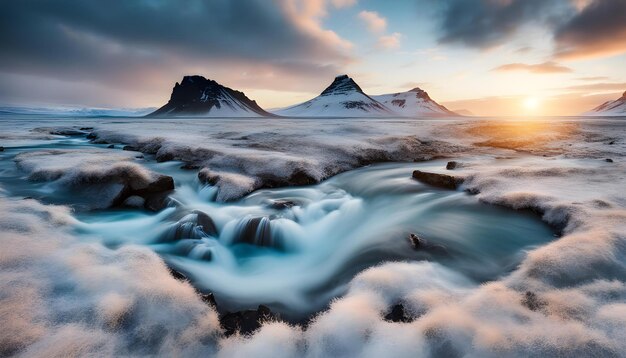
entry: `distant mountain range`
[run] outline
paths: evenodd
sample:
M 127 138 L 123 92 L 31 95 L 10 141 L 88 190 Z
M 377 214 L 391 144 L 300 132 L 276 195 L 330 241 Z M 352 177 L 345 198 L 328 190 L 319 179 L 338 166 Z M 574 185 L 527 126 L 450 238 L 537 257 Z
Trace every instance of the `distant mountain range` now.
M 418 88 L 405 92 L 374 96 L 367 95 L 353 79 L 346 75 L 340 75 L 318 96 L 303 103 L 276 110 L 270 113 L 261 108 L 256 102 L 250 99 L 243 93 L 221 85 L 213 80 L 209 80 L 201 76 L 185 76 L 182 82 L 175 85 L 169 102 L 148 116 L 189 116 L 234 117 L 280 116 L 289 117 L 423 117 L 444 116 L 459 116 L 430 98 L 426 92 Z
M 612 101 L 608 101 L 597 107 L 583 114 L 587 116 L 626 116 L 626 90 L 620 98 Z
M 4 107 L 0 106 L 0 114 L 23 115 L 35 115 L 39 116 L 43 115 L 50 116 L 88 117 L 130 117 L 143 116 L 152 112 L 156 109 L 152 107 L 148 108 L 136 108 L 126 109 L 122 108 L 118 109 L 100 108 L 84 108 L 62 107 L 26 107 L 8 106 Z

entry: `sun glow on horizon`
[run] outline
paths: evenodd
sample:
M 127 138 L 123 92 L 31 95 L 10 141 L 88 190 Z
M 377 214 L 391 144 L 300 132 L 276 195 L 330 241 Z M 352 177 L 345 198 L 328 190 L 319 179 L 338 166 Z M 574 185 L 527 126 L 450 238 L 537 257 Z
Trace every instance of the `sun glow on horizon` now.
M 523 101 L 523 105 L 526 110 L 530 111 L 534 111 L 538 109 L 540 105 L 540 100 L 536 97 L 528 97 Z

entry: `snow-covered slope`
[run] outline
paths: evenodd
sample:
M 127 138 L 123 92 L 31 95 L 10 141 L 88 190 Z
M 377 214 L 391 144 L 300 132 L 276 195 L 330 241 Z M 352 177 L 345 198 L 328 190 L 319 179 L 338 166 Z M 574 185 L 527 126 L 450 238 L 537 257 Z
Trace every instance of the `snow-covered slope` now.
M 404 117 L 440 116 L 456 116 L 459 115 L 449 110 L 445 107 L 439 104 L 430 98 L 426 91 L 416 87 L 406 92 L 371 96 L 374 99 L 385 105 L 395 113 Z
M 616 100 L 612 101 L 608 101 L 597 107 L 583 114 L 589 116 L 626 116 L 626 90 L 621 97 Z
M 292 106 L 277 110 L 275 113 L 282 116 L 293 117 L 387 117 L 395 115 L 388 108 L 363 92 L 361 88 L 356 84 L 354 80 L 346 75 L 341 75 L 336 77 L 332 83 L 318 96 L 306 102 Z
M 197 116 L 220 117 L 248 117 L 271 116 L 271 114 L 262 109 L 256 102 L 250 99 L 243 93 L 221 85 L 215 81 L 197 75 L 195 76 L 185 76 L 181 83 L 176 83 L 173 89 L 169 102 L 148 116 Z
M 50 116 L 79 117 L 126 117 L 143 116 L 153 111 L 156 108 L 128 108 L 86 108 L 64 107 L 0 107 L 0 114 L 25 115 Z

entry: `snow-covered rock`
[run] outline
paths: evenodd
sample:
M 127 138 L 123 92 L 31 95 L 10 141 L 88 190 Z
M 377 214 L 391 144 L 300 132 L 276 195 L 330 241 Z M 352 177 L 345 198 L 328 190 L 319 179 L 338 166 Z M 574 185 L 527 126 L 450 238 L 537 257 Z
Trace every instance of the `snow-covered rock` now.
M 626 90 L 619 99 L 611 101 L 608 101 L 597 107 L 587 112 L 583 113 L 583 115 L 590 116 L 626 116 Z
M 387 117 L 394 116 L 394 113 L 381 103 L 364 93 L 357 83 L 353 79 L 346 75 L 341 75 L 336 77 L 332 83 L 318 96 L 306 102 L 292 106 L 277 110 L 275 113 L 282 116 L 293 117 Z
M 449 110 L 445 107 L 439 104 L 430 98 L 427 92 L 417 87 L 405 92 L 370 96 L 374 99 L 383 104 L 396 114 L 405 117 L 416 117 L 449 116 L 458 116 L 458 114 Z
M 207 79 L 201 76 L 196 75 L 194 76 L 185 76 L 180 83 L 176 83 L 173 89 L 170 100 L 163 106 L 148 116 L 196 116 L 219 117 L 249 117 L 270 116 L 271 114 L 262 109 L 255 101 L 250 99 L 242 92 L 231 89 L 220 84 L 213 80 Z

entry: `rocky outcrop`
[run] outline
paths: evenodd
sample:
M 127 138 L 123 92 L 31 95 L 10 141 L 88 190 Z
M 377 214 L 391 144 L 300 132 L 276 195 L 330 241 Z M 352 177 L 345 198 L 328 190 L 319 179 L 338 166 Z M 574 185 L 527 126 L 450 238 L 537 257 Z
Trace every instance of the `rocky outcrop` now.
M 413 178 L 423 183 L 441 188 L 454 190 L 463 182 L 462 178 L 452 176 L 445 174 L 441 174 L 421 171 L 419 170 L 414 170 L 412 176 Z
M 140 201 L 136 198 L 140 198 L 144 200 L 144 208 L 151 211 L 159 211 L 166 207 L 168 203 L 167 197 L 174 189 L 174 181 L 172 177 L 165 175 L 155 174 L 153 178 L 147 181 L 142 178 L 137 178 L 127 175 L 121 175 L 110 179 L 113 181 L 122 184 L 123 188 L 118 195 L 113 201 L 111 206 L 124 206 L 125 203 L 130 200 L 132 205 L 129 206 L 135 206 Z

